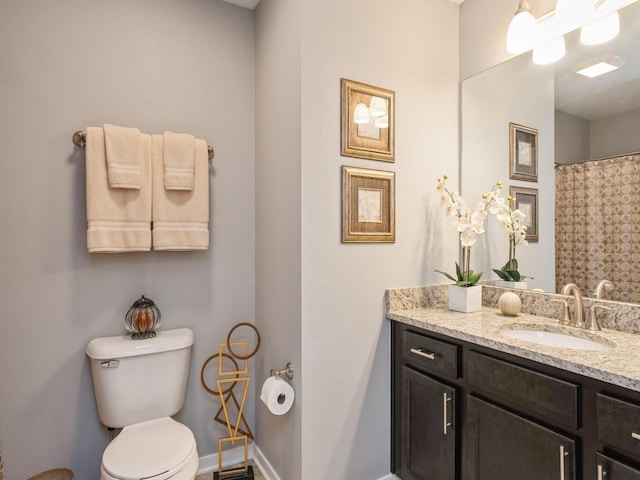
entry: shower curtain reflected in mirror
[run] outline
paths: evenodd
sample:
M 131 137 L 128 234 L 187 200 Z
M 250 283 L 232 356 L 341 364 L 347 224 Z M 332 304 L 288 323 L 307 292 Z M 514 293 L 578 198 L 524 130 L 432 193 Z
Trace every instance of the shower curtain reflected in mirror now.
M 640 303 L 640 154 L 556 167 L 556 291 L 560 292 L 563 286 L 571 282 L 577 284 L 585 296 L 592 297 L 599 281 L 606 278 L 613 283 L 614 289 L 605 293 L 604 298 L 625 302 Z

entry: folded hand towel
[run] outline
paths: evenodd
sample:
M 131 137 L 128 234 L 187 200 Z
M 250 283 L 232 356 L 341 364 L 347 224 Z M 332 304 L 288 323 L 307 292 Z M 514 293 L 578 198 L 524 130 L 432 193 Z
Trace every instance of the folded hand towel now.
M 86 169 L 87 239 L 88 250 L 92 253 L 107 253 L 141 251 L 149 251 L 151 246 L 151 202 L 152 198 L 151 187 L 151 140 L 149 135 L 140 135 L 141 154 L 140 159 L 140 189 L 109 189 L 104 132 L 103 128 L 88 127 L 86 139 Z
M 104 130 L 109 186 L 110 188 L 133 189 L 140 189 L 141 185 L 140 158 L 140 130 L 136 128 L 121 127 L 107 124 L 104 124 Z
M 158 250 L 207 250 L 209 243 L 209 176 L 207 143 L 200 139 L 195 139 L 195 178 L 193 191 L 166 190 L 165 185 L 163 135 L 152 135 L 153 216 L 153 249 Z
M 190 134 L 180 134 L 167 131 L 163 133 L 164 150 L 164 188 L 167 190 L 184 190 L 193 191 L 195 179 L 195 137 Z

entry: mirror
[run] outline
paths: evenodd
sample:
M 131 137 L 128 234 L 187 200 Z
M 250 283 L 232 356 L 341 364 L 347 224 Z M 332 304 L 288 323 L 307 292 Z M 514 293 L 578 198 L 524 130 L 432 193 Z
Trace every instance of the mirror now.
M 504 183 L 503 195 L 508 196 L 510 187 L 532 189 L 537 193 L 538 241 L 515 248 L 520 273 L 532 278 L 527 279 L 527 289 L 539 288 L 549 292 L 556 292 L 555 231 L 555 180 L 554 163 L 571 163 L 640 151 L 640 14 L 640 1 L 620 10 L 620 34 L 613 40 L 598 46 L 585 46 L 580 43 L 578 30 L 565 35 L 567 54 L 562 60 L 545 67 L 532 63 L 532 53 L 528 52 L 463 81 L 461 89 L 461 162 L 460 167 L 461 191 L 468 203 L 475 204 L 497 179 Z M 490 215 L 485 235 L 480 236 L 472 254 L 471 269 L 485 272 L 484 280 L 498 280 L 492 269 L 500 269 L 508 260 L 509 246 L 508 237 L 497 220 Z M 510 178 L 509 129 L 510 123 L 537 130 L 537 182 Z M 578 75 L 571 69 L 589 59 L 612 54 L 623 59 L 625 64 L 618 70 L 593 79 Z M 586 297 L 593 292 L 583 291 Z

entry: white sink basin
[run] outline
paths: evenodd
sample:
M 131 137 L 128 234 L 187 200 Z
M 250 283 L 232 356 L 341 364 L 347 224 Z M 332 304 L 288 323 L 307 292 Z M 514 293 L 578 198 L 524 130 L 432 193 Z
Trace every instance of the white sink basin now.
M 542 345 L 554 347 L 584 350 L 608 350 L 609 346 L 596 341 L 567 334 L 543 331 L 536 330 L 516 329 L 502 330 L 500 334 L 513 338 Z

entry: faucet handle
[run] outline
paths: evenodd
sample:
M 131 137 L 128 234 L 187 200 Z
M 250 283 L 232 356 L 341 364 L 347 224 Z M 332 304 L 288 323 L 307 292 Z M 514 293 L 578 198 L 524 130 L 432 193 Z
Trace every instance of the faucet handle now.
M 559 303 L 563 304 L 562 310 L 562 316 L 559 321 L 560 324 L 570 324 L 571 322 L 571 316 L 568 303 L 566 300 L 554 299 L 549 301 L 552 303 Z
M 608 307 L 601 305 L 595 304 L 590 307 L 590 314 L 587 322 L 585 323 L 584 328 L 593 331 L 597 331 L 601 330 L 601 328 L 598 317 L 598 309 L 607 311 L 611 311 L 612 309 Z

